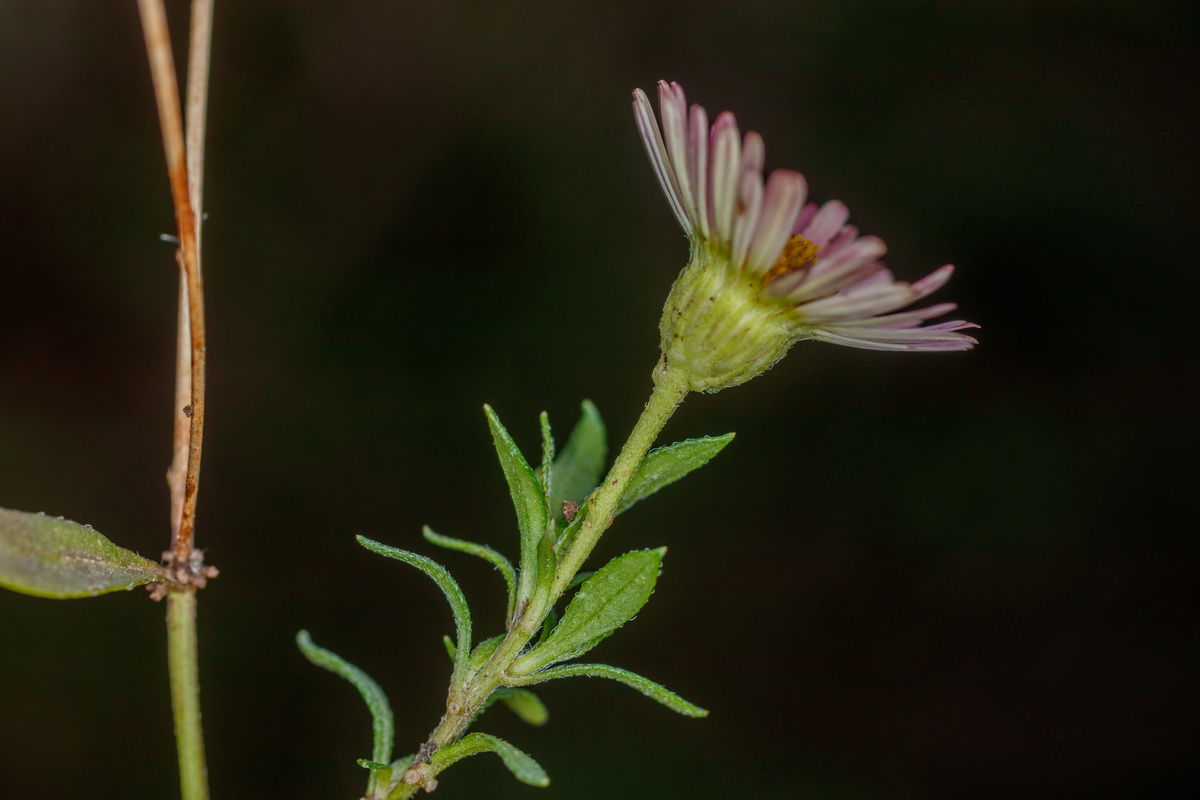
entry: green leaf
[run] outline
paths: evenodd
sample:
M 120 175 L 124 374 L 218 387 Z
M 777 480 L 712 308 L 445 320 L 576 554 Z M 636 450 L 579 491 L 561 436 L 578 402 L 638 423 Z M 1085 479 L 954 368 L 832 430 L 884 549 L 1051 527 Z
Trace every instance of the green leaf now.
M 540 765 L 527 754 L 500 738 L 482 733 L 471 733 L 457 742 L 438 751 L 430 757 L 431 764 L 438 773 L 460 760 L 479 753 L 494 752 L 502 759 L 505 765 L 516 778 L 522 782 L 539 788 L 548 786 L 550 781 L 548 776 Z
M 550 512 L 560 517 L 563 503 L 567 501 L 581 503 L 600 482 L 607 454 L 606 429 L 598 411 L 592 402 L 585 400 L 581 405 L 581 416 L 562 451 L 554 462 L 554 483 L 550 496 Z
M 504 578 L 508 593 L 508 615 L 510 618 L 515 605 L 516 585 L 516 575 L 512 565 L 507 558 L 489 546 L 479 544 L 438 534 L 425 525 L 423 529 L 423 535 L 426 540 L 440 547 L 473 555 L 483 559 L 496 566 Z
M 89 526 L 43 514 L 0 509 L 0 586 L 29 595 L 58 599 L 89 597 L 119 590 L 126 590 L 165 578 L 164 568 L 132 552 L 116 545 Z
M 708 715 L 708 711 L 685 700 L 659 684 L 630 671 L 602 664 L 574 664 L 551 668 L 535 674 L 521 681 L 523 685 L 531 685 L 562 678 L 581 676 L 588 677 L 600 677 L 615 680 L 633 688 L 650 698 L 683 715 L 694 717 L 704 717 Z
M 722 436 L 690 439 L 656 449 L 646 455 L 617 504 L 615 514 L 620 514 L 638 502 L 707 463 L 733 439 L 735 434 L 730 433 Z
M 553 469 L 555 457 L 555 444 L 547 412 L 543 411 L 539 416 L 539 421 L 542 439 L 542 462 L 538 473 L 547 502 L 549 502 L 553 480 Z M 549 506 L 552 515 L 554 506 Z
M 301 630 L 296 637 L 298 647 L 309 661 L 340 676 L 351 683 L 358 691 L 369 708 L 373 721 L 373 748 L 371 761 L 384 764 L 391 759 L 394 734 L 393 714 L 386 695 L 376 682 L 364 671 L 330 651 L 314 644 L 307 630 Z
M 574 576 L 568 584 L 567 590 L 580 586 L 594 575 L 597 573 L 594 571 L 580 571 Z
M 525 600 L 532 596 L 533 590 L 537 583 L 538 545 L 545 532 L 548 518 L 546 498 L 542 491 L 541 483 L 536 476 L 490 406 L 484 407 L 498 457 L 505 475 L 518 520 L 520 532 L 520 570 L 518 596 L 519 600 Z
M 574 520 L 567 524 L 564 518 L 556 524 L 562 528 L 557 537 L 556 550 L 563 553 L 568 549 L 587 519 L 590 506 L 585 502 L 576 508 Z M 559 514 L 561 515 L 561 503 Z
M 534 693 L 526 689 L 510 688 L 501 688 L 494 691 L 495 698 L 503 703 L 521 720 L 533 726 L 542 726 L 549 720 L 549 711 L 539 697 Z
M 543 643 L 557 625 L 559 620 L 559 615 L 556 608 L 552 606 L 547 612 L 539 632 L 538 644 Z
M 360 535 L 355 538 L 365 548 L 379 554 L 401 561 L 426 573 L 440 588 L 451 606 L 456 628 L 456 641 L 455 664 L 452 681 L 456 685 L 464 678 L 469 655 L 472 632 L 472 621 L 465 597 L 460 588 L 446 569 L 429 558 L 404 550 L 385 545 Z
M 583 584 L 568 606 L 562 619 L 543 643 L 514 662 L 509 671 L 514 676 L 527 675 L 551 664 L 577 657 L 588 651 L 622 625 L 634 617 L 647 601 L 654 588 L 666 548 L 631 552 L 613 559 Z
M 389 770 L 392 768 L 388 765 L 366 759 L 359 758 L 356 763 L 360 766 L 373 771 L 384 770 Z
M 471 654 L 469 664 L 472 670 L 478 670 L 495 652 L 503 642 L 507 634 L 499 634 L 480 643 Z

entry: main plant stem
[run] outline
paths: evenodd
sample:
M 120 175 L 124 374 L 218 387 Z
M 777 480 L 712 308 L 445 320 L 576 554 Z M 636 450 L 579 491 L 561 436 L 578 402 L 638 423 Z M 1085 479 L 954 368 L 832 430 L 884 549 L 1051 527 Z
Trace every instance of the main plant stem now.
M 186 800 L 203 800 L 208 797 L 207 778 L 200 710 L 196 628 L 196 592 L 192 591 L 170 591 L 168 598 L 168 655 L 171 691 L 182 797 Z
M 187 137 L 185 142 L 179 92 L 163 0 L 139 0 L 178 230 L 180 278 L 175 394 L 173 461 L 167 475 L 171 494 L 171 549 L 166 557 L 171 580 L 168 586 L 168 660 L 182 800 L 205 800 L 209 797 L 200 710 L 196 625 L 196 592 L 216 570 L 205 568 L 193 542 L 205 414 L 206 336 L 200 249 L 204 131 L 212 24 L 212 0 L 193 0 L 188 85 Z
M 448 697 L 446 714 L 428 739 L 426 750 L 432 753 L 453 743 L 461 737 L 480 708 L 497 688 L 506 685 L 506 672 L 540 628 L 557 601 L 566 590 L 602 535 L 612 523 L 617 505 L 629 482 L 662 429 L 690 390 L 661 360 L 654 372 L 655 387 L 642 413 L 604 480 L 588 499 L 587 516 L 567 551 L 561 556 L 550 593 L 544 603 L 529 607 L 509 631 L 505 639 L 489 660 L 456 691 Z M 435 777 L 437 771 L 417 759 L 387 796 L 387 800 L 406 800 Z

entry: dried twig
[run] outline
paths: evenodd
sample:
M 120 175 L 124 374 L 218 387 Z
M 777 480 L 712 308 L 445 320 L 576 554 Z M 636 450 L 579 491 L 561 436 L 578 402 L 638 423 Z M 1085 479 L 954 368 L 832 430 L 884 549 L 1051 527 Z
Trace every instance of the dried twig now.
M 204 422 L 206 344 L 200 248 L 204 130 L 213 0 L 193 0 L 188 82 L 187 142 L 185 146 L 179 94 L 163 0 L 138 0 L 157 103 L 180 242 L 178 261 L 181 268 L 176 369 L 176 399 L 173 460 L 167 476 L 171 491 L 172 549 L 164 555 L 170 570 L 170 585 L 158 585 L 154 596 L 168 595 L 168 657 L 182 800 L 207 800 L 209 795 L 200 710 L 196 631 L 196 592 L 217 570 L 203 566 L 201 554 L 193 548 L 195 516 Z
M 205 411 L 205 367 L 206 345 L 199 239 L 204 112 L 207 90 L 208 44 L 211 38 L 211 5 L 197 0 L 192 18 L 202 24 L 194 29 L 189 86 L 189 137 L 192 147 L 185 149 L 181 107 L 168 29 L 162 0 L 139 0 L 176 216 L 180 246 L 178 261 L 182 269 L 177 364 L 174 458 L 168 474 L 172 495 L 172 541 L 170 561 L 177 579 L 186 584 L 190 576 L 200 577 L 198 561 L 192 552 Z

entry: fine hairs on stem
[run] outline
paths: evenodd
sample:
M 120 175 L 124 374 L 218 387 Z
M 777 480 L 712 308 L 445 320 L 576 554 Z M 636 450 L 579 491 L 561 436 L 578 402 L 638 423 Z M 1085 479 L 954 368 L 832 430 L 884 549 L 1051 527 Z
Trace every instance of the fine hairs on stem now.
M 171 499 L 171 549 L 165 556 L 172 581 L 168 589 L 168 661 L 183 800 L 208 800 L 208 788 L 200 710 L 196 628 L 196 591 L 217 571 L 202 565 L 202 557 L 193 544 L 205 411 L 206 334 L 200 248 L 201 239 L 205 118 L 212 28 L 212 0 L 193 0 L 187 90 L 187 127 L 185 140 L 179 94 L 163 0 L 138 0 L 161 126 L 180 245 L 178 259 L 181 270 L 178 321 L 173 448 L 173 459 L 167 475 Z

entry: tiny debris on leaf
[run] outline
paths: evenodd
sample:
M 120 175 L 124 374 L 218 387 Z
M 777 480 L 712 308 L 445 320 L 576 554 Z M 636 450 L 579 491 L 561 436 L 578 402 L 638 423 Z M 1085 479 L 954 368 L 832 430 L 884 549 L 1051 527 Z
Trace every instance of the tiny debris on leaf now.
M 570 501 L 564 501 L 562 505 L 562 513 L 567 523 L 571 524 L 574 520 L 580 507 L 579 503 Z

